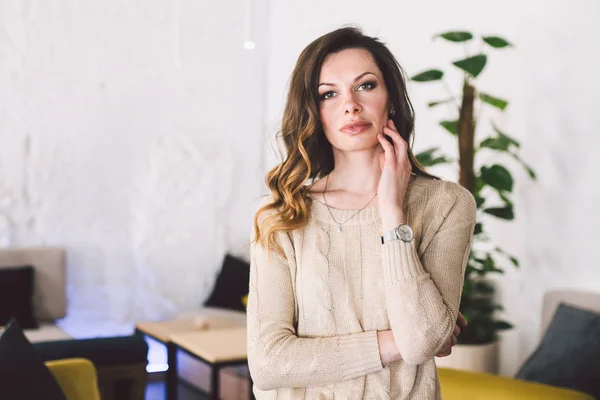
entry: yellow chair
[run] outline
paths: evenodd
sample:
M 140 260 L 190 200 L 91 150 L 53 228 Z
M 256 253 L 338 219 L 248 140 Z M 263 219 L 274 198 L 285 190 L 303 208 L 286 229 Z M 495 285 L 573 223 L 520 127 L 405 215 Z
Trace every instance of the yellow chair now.
M 51 372 L 68 400 L 100 400 L 96 370 L 92 362 L 86 359 L 80 358 L 72 358 L 44 362 Z
M 560 388 L 538 383 L 520 380 L 497 375 L 444 368 L 438 368 L 442 398 L 446 400 L 558 400 L 593 400 L 592 396 L 573 390 Z

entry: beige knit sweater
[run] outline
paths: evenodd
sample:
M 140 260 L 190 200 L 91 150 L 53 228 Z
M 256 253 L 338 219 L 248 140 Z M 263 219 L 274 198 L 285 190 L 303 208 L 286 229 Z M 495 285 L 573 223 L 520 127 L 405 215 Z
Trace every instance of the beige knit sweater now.
M 415 234 L 414 242 L 392 241 L 381 244 L 381 222 L 378 206 L 369 206 L 347 222 L 339 233 L 325 205 L 313 199 L 309 223 L 304 228 L 288 233 L 277 233 L 277 241 L 285 253 L 283 257 L 271 250 L 268 258 L 264 247 L 252 244 L 250 287 L 248 303 L 248 358 L 256 399 L 441 399 L 434 358 L 453 332 L 457 317 L 465 269 L 474 229 L 476 208 L 473 196 L 458 184 L 419 177 L 409 184 L 405 202 L 405 214 Z M 403 359 L 384 367 L 381 362 L 376 332 L 391 329 Z M 346 221 L 356 210 L 331 209 L 336 221 Z M 268 195 L 262 204 L 273 201 Z

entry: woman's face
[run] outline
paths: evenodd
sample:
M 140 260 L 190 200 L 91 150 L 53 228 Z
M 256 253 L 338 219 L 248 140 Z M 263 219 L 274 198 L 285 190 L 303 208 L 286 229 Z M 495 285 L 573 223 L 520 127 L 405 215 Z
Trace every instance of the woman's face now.
M 377 134 L 381 133 L 389 118 L 388 99 L 388 93 L 381 73 L 369 51 L 364 49 L 347 49 L 338 53 L 330 54 L 325 58 L 320 73 L 318 90 L 319 94 L 321 120 L 326 137 L 333 147 L 343 151 L 360 151 L 378 146 Z

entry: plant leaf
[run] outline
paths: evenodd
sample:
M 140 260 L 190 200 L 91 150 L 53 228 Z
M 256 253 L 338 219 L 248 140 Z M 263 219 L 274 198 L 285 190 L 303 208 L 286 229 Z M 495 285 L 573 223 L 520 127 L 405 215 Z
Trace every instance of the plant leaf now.
M 432 108 L 433 107 L 438 106 L 436 105 L 447 103 L 453 100 L 453 98 L 448 98 L 448 99 L 432 102 L 428 103 L 428 107 Z
M 480 223 L 476 223 L 474 229 L 474 235 L 477 235 L 483 232 L 482 224 Z
M 412 77 L 411 80 L 418 82 L 425 82 L 434 81 L 442 79 L 443 75 L 444 75 L 443 71 L 435 69 L 430 69 L 432 70 L 427 70 L 420 73 Z
M 528 172 L 528 173 L 533 180 L 536 180 L 537 178 L 535 171 L 528 165 L 527 164 L 523 162 L 523 166 L 525 167 Z
M 538 179 L 537 178 L 537 176 L 534 170 L 521 159 L 517 154 L 513 153 L 511 153 L 511 154 L 515 159 L 521 163 L 523 167 L 527 170 L 530 177 L 534 180 Z
M 485 42 L 492 47 L 496 48 L 513 47 L 513 45 L 504 39 L 500 37 L 496 36 L 483 36 L 483 38 L 484 42 Z
M 480 144 L 480 148 L 488 148 L 501 151 L 508 151 L 510 143 L 498 137 L 490 137 L 483 140 Z
M 511 192 L 513 188 L 513 180 L 512 176 L 508 170 L 504 167 L 497 164 L 495 164 L 490 167 L 482 166 L 481 169 L 481 177 L 484 182 L 490 186 L 500 191 L 504 191 Z
M 424 151 L 416 155 L 415 156 L 417 160 L 422 166 L 427 167 L 435 165 L 444 163 L 448 163 L 449 161 L 444 155 L 435 156 L 434 153 L 440 150 L 436 146 L 435 148 L 431 148 Z
M 503 270 L 496 267 L 495 261 L 491 256 L 489 253 L 484 261 L 483 266 L 485 271 L 487 272 L 491 272 L 504 273 L 504 271 Z
M 513 220 L 514 218 L 514 214 L 513 207 L 491 207 L 483 210 L 484 212 L 499 218 L 507 220 Z
M 445 120 L 440 122 L 440 125 L 444 127 L 447 131 L 454 135 L 458 135 L 458 120 Z
M 513 138 L 509 136 L 498 128 L 495 123 L 491 122 L 494 129 L 499 136 L 502 140 L 505 140 L 514 145 L 518 148 L 520 148 L 520 143 Z
M 453 62 L 454 65 L 461 69 L 465 71 L 474 77 L 477 77 L 485 67 L 487 60 L 487 56 L 484 54 L 480 54 L 471 57 Z
M 495 288 L 490 284 L 486 282 L 482 281 L 480 281 L 473 284 L 473 290 L 482 294 L 492 294 L 495 292 Z
M 495 97 L 485 93 L 479 93 L 479 97 L 482 101 L 500 109 L 502 111 L 507 107 L 508 103 L 506 100 Z
M 462 31 L 450 31 L 452 32 L 447 32 L 434 36 L 434 39 L 438 37 L 441 37 L 449 41 L 456 42 L 462 42 L 470 40 L 474 37 L 473 36 L 470 32 Z
M 519 261 L 513 256 L 507 253 L 502 249 L 496 246 L 495 251 L 501 254 L 507 258 L 513 263 L 515 267 L 519 268 L 520 266 Z
M 513 325 L 507 322 L 502 320 L 497 320 L 499 321 L 494 321 L 493 328 L 496 330 L 505 330 L 512 329 L 513 327 Z
M 484 198 L 480 196 L 474 196 L 476 201 L 476 207 L 479 209 L 485 202 L 485 198 Z

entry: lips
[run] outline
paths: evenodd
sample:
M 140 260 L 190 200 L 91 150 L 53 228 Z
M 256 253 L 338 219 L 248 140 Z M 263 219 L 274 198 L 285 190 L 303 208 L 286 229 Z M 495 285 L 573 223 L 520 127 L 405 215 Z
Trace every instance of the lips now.
M 362 132 L 370 128 L 371 127 L 371 123 L 361 120 L 356 120 L 358 121 L 353 121 L 343 126 L 340 130 L 341 131 L 346 133 L 355 134 Z

